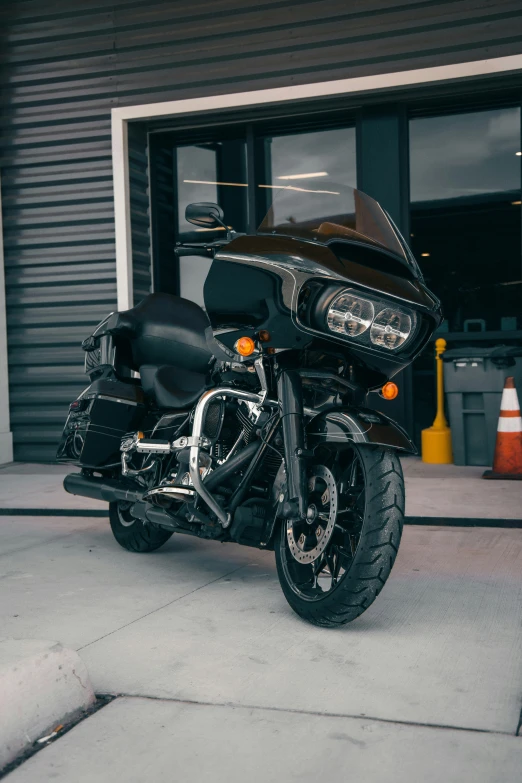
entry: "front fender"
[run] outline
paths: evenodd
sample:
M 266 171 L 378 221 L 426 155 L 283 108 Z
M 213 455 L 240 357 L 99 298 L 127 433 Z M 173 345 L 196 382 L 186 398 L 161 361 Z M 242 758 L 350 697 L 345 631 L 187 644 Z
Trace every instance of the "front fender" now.
M 362 407 L 351 407 L 346 407 L 331 409 L 318 414 L 309 421 L 306 427 L 307 439 L 307 448 L 312 451 L 318 446 L 326 443 L 334 445 L 338 448 L 349 448 L 353 443 L 362 444 L 378 445 L 408 453 L 417 454 L 417 449 L 404 430 L 395 422 L 383 414 L 374 410 Z

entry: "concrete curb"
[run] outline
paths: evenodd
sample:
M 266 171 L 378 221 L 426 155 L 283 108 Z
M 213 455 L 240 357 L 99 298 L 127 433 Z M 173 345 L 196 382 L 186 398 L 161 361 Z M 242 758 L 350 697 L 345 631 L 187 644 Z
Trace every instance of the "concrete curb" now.
M 89 707 L 94 703 L 95 697 L 85 664 L 74 650 L 66 648 L 55 641 L 0 639 L 0 769 L 16 758 L 26 748 L 59 723 L 71 718 L 80 711 Z

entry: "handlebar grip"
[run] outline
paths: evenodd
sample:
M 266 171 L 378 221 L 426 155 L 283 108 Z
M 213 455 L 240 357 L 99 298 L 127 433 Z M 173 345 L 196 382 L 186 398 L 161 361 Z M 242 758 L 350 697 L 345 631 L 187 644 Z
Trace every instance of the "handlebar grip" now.
M 209 252 L 206 248 L 193 248 L 179 247 L 175 247 L 174 252 L 178 257 L 185 256 L 200 256 L 208 258 L 211 254 Z

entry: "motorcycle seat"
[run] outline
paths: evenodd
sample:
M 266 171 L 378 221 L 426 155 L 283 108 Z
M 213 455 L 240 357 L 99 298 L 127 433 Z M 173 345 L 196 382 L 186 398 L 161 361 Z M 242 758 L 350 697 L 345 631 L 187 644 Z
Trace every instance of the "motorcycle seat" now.
M 194 404 L 206 388 L 206 378 L 205 374 L 181 368 L 170 366 L 161 366 L 141 365 L 140 370 L 143 391 L 155 401 L 159 408 L 166 409 L 183 409 L 188 408 Z
M 141 371 L 142 365 L 153 366 L 160 370 L 167 365 L 205 375 L 213 356 L 206 345 L 205 330 L 209 325 L 208 317 L 202 308 L 192 301 L 167 293 L 152 293 L 147 296 L 136 306 L 126 311 L 114 313 L 109 320 L 106 328 L 108 332 L 128 342 L 132 358 L 132 369 Z

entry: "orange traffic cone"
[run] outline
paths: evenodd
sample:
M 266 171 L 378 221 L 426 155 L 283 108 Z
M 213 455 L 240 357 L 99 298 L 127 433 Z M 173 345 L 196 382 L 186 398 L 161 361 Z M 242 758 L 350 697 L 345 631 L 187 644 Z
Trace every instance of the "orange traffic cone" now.
M 502 396 L 500 413 L 497 430 L 497 434 L 493 466 L 492 470 L 485 471 L 482 478 L 493 479 L 514 479 L 522 480 L 522 420 L 517 393 L 513 377 L 506 377 Z

